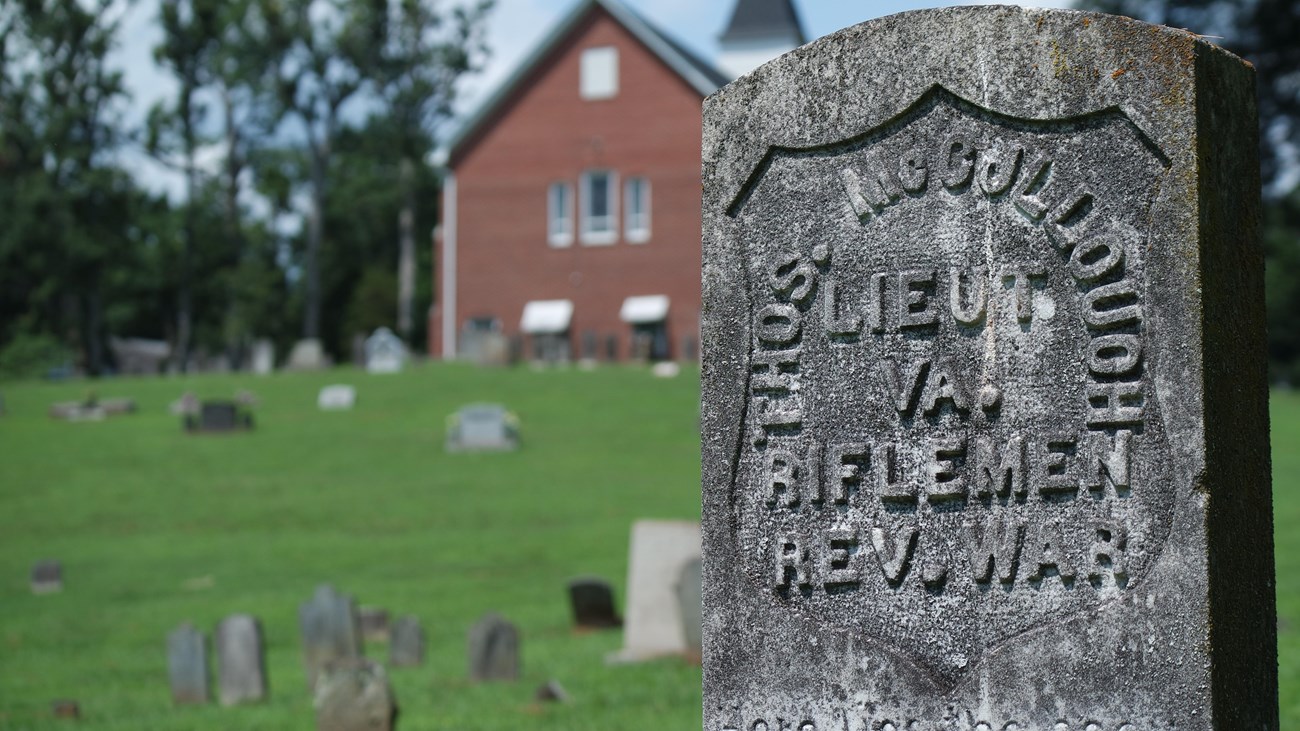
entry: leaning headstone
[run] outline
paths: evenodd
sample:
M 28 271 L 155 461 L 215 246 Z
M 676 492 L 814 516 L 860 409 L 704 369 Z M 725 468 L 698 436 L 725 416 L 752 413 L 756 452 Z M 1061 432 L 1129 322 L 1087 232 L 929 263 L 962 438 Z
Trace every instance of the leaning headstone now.
M 274 345 L 269 339 L 259 339 L 253 343 L 250 360 L 252 372 L 257 375 L 268 375 L 273 372 L 275 356 Z
M 704 113 L 704 726 L 710 729 L 1145 729 L 1278 728 L 1278 706 L 1262 263 L 1257 231 L 1259 183 L 1253 73 L 1247 64 L 1191 33 L 1098 14 L 998 6 L 918 11 L 869 22 L 822 38 L 761 67 L 705 100 Z
M 323 387 L 318 394 L 318 409 L 325 411 L 347 411 L 354 408 L 357 396 L 355 387 L 343 384 L 336 384 Z
M 454 452 L 469 451 L 512 451 L 518 448 L 518 436 L 516 419 L 503 406 L 496 404 L 472 404 L 462 408 L 450 418 L 445 445 L 446 450 Z
M 329 363 L 319 339 L 304 339 L 295 343 L 284 365 L 284 369 L 293 371 L 312 370 L 317 370 L 327 367 Z
M 685 653 L 684 633 L 676 590 L 683 567 L 701 556 L 700 524 L 694 522 L 642 520 L 632 526 L 630 544 L 623 648 L 609 658 L 610 662 L 632 662 Z
M 575 626 L 580 629 L 600 629 L 622 627 L 622 622 L 614 606 L 613 591 L 608 581 L 595 577 L 580 577 L 569 582 L 568 590 Z
M 184 623 L 167 636 L 167 650 L 168 674 L 173 702 L 178 705 L 195 704 L 204 704 L 210 701 L 210 679 L 206 636 L 190 623 Z
M 519 676 L 520 660 L 519 633 L 515 626 L 497 614 L 487 614 L 468 631 L 468 659 L 470 680 L 478 682 L 516 680 Z
M 30 586 L 33 594 L 47 594 L 61 591 L 63 587 L 61 562 L 54 560 L 43 560 L 36 563 L 32 568 Z
M 228 706 L 265 700 L 267 696 L 267 679 L 262 628 L 257 618 L 248 614 L 235 614 L 224 618 L 216 627 L 215 638 L 219 687 L 219 699 L 222 705 Z
M 697 558 L 689 562 L 683 567 L 675 587 L 682 624 L 683 636 L 684 654 L 687 659 L 697 663 L 701 660 L 702 638 L 702 591 L 701 560 Z
M 341 662 L 323 671 L 314 694 L 313 704 L 316 712 L 317 731 L 391 731 L 395 725 L 398 709 L 389 679 L 382 665 L 362 658 Z
M 326 583 L 318 587 L 310 600 L 299 607 L 299 621 L 303 645 L 304 663 L 309 688 L 314 688 L 320 673 L 324 668 L 341 661 L 353 660 L 362 657 L 362 645 L 356 606 L 352 597 L 340 593 Z
M 405 345 L 399 337 L 386 327 L 380 327 L 365 341 L 364 346 L 365 367 L 368 373 L 375 374 L 384 374 L 401 372 L 408 358 L 408 353 Z
M 390 623 L 388 610 L 377 607 L 361 606 L 358 613 L 360 629 L 364 640 L 374 642 L 387 642 L 389 638 Z
M 424 661 L 425 639 L 423 630 L 418 619 L 414 616 L 407 615 L 398 618 L 393 624 L 390 633 L 390 664 L 394 667 L 412 667 L 422 665 Z

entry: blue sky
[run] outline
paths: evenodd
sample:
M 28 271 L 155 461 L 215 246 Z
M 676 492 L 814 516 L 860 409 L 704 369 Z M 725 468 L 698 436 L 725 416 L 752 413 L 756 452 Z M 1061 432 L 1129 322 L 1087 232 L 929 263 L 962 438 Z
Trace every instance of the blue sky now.
M 488 26 L 488 40 L 493 55 L 483 73 L 466 81 L 459 109 L 464 115 L 486 96 L 579 0 L 497 0 Z M 137 0 L 124 14 L 120 47 L 114 52 L 114 64 L 123 71 L 132 99 L 125 113 L 129 124 L 142 124 L 151 105 L 175 92 L 175 83 L 153 64 L 152 53 L 161 38 L 156 24 L 159 0 Z M 683 42 L 706 59 L 716 59 L 717 38 L 729 18 L 735 0 L 622 0 L 644 17 Z M 794 0 L 809 40 L 869 19 L 913 9 L 977 3 L 967 2 L 925 2 L 914 0 Z M 141 182 L 153 190 L 179 192 L 178 179 L 147 158 L 142 151 L 131 150 L 122 157 Z M 1069 0 L 1040 0 L 1015 4 L 1043 7 L 1066 7 Z

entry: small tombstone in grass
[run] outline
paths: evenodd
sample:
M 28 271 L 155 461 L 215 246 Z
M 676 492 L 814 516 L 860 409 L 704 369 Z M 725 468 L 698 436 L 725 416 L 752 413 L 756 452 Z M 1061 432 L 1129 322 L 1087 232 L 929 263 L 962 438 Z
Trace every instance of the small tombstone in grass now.
M 390 634 L 390 664 L 395 667 L 412 667 L 422 665 L 424 660 L 425 638 L 423 630 L 417 617 L 410 615 L 400 617 L 393 623 Z
M 359 610 L 359 623 L 363 639 L 372 642 L 385 642 L 389 641 L 390 625 L 388 610 L 378 607 L 362 606 Z
M 362 658 L 334 662 L 323 670 L 315 690 L 313 704 L 316 714 L 317 731 L 391 731 L 396 725 L 398 707 L 387 675 L 382 665 Z
M 228 706 L 265 700 L 267 696 L 267 679 L 262 628 L 258 619 L 250 614 L 234 614 L 225 618 L 217 625 L 215 637 L 219 686 L 219 698 L 222 705 Z
M 570 699 L 570 696 L 557 679 L 551 679 L 539 686 L 534 695 L 535 700 L 542 702 L 567 703 Z
M 630 547 L 623 649 L 608 659 L 613 662 L 633 662 L 666 656 L 681 655 L 687 651 L 676 591 L 684 566 L 701 556 L 700 529 L 698 522 L 642 520 L 633 524 Z
M 256 375 L 268 375 L 273 372 L 275 355 L 274 344 L 268 339 L 258 339 L 253 345 L 250 360 L 251 371 Z
M 196 394 L 191 391 L 186 391 L 176 400 L 169 404 L 169 412 L 174 416 L 196 416 L 200 413 L 201 404 Z
M 357 396 L 355 387 L 344 384 L 334 384 L 322 388 L 318 395 L 318 409 L 324 411 L 348 411 L 354 408 Z
M 51 713 L 56 719 L 77 720 L 80 718 L 80 709 L 77 701 L 69 699 L 56 699 L 51 702 Z
M 62 566 L 60 561 L 47 559 L 37 562 L 33 567 L 31 574 L 31 591 L 35 594 L 47 594 L 61 591 L 63 586 L 62 581 Z
M 326 584 L 318 587 L 310 600 L 299 607 L 300 628 L 303 642 L 304 662 L 309 688 L 315 688 L 320 672 L 326 667 L 337 662 L 357 659 L 363 656 L 361 638 L 355 601 L 349 596 L 336 591 L 332 586 Z
M 317 339 L 305 339 L 296 342 L 292 348 L 284 366 L 285 370 L 296 371 L 318 370 L 329 366 L 329 360 L 324 351 L 321 341 Z
M 253 429 L 253 418 L 250 412 L 240 407 L 237 402 L 225 400 L 202 401 L 198 415 L 186 415 L 183 421 L 186 432 L 217 433 L 226 433 Z
M 386 327 L 379 327 L 364 343 L 365 368 L 369 374 L 385 374 L 402 372 L 409 356 L 406 346 L 399 337 Z
M 702 636 L 702 589 L 701 560 L 697 557 L 682 567 L 676 590 L 683 632 L 684 654 L 688 660 L 698 663 L 701 658 Z
M 465 406 L 449 419 L 445 449 L 452 452 L 473 451 L 512 451 L 518 448 L 518 422 L 516 417 L 499 404 L 479 403 Z
M 519 678 L 520 662 L 519 634 L 516 627 L 500 615 L 489 613 L 479 620 L 468 632 L 468 655 L 470 680 L 477 682 L 498 681 L 511 681 Z
M 622 627 L 622 621 L 615 609 L 612 589 L 608 581 L 595 577 L 580 577 L 569 582 L 568 589 L 575 625 L 578 629 L 601 629 Z
M 207 704 L 210 699 L 210 682 L 207 641 L 205 635 L 189 622 L 181 625 L 168 635 L 167 642 L 168 675 L 173 703 L 178 705 Z

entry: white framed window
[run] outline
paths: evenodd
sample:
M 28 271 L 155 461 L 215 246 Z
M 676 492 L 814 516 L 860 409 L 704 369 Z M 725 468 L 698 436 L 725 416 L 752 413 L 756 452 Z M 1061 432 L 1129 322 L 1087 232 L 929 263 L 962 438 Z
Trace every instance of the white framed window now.
M 618 92 L 618 50 L 612 46 L 586 48 L 580 55 L 580 97 L 585 100 L 609 99 L 615 97 Z
M 551 246 L 558 247 L 566 247 L 572 244 L 574 231 L 573 222 L 573 193 L 571 184 L 567 182 L 557 182 L 551 184 L 548 189 L 547 201 L 548 223 L 548 241 Z
M 629 243 L 643 243 L 649 240 L 651 231 L 650 220 L 651 189 L 649 180 L 644 177 L 628 177 L 624 183 L 624 236 Z
M 583 173 L 580 182 L 580 242 L 589 245 L 606 245 L 615 243 L 617 239 L 617 203 L 615 174 L 610 170 L 591 170 Z

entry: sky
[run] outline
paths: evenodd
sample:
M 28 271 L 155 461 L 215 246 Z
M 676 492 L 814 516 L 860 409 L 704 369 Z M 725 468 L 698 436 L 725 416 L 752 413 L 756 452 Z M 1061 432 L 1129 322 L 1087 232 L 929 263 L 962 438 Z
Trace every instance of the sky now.
M 492 55 L 483 72 L 465 82 L 457 110 L 462 117 L 473 110 L 580 0 L 497 0 L 488 22 L 487 39 Z M 113 52 L 113 64 L 124 72 L 126 86 L 132 97 L 125 113 L 127 123 L 141 126 L 151 106 L 175 93 L 176 83 L 153 63 L 153 49 L 161 39 L 157 26 L 158 0 L 138 0 L 124 12 L 120 46 Z M 734 6 L 734 0 L 621 0 L 641 15 L 709 61 L 717 59 L 717 36 L 722 32 Z M 806 34 L 809 40 L 866 20 L 912 9 L 990 2 L 925 2 L 918 0 L 794 0 Z M 181 189 L 179 177 L 151 160 L 142 150 L 132 149 L 124 152 L 122 161 L 144 187 L 178 197 Z M 1040 7 L 1066 7 L 1069 0 L 1037 0 L 1033 2 L 1010 3 Z

